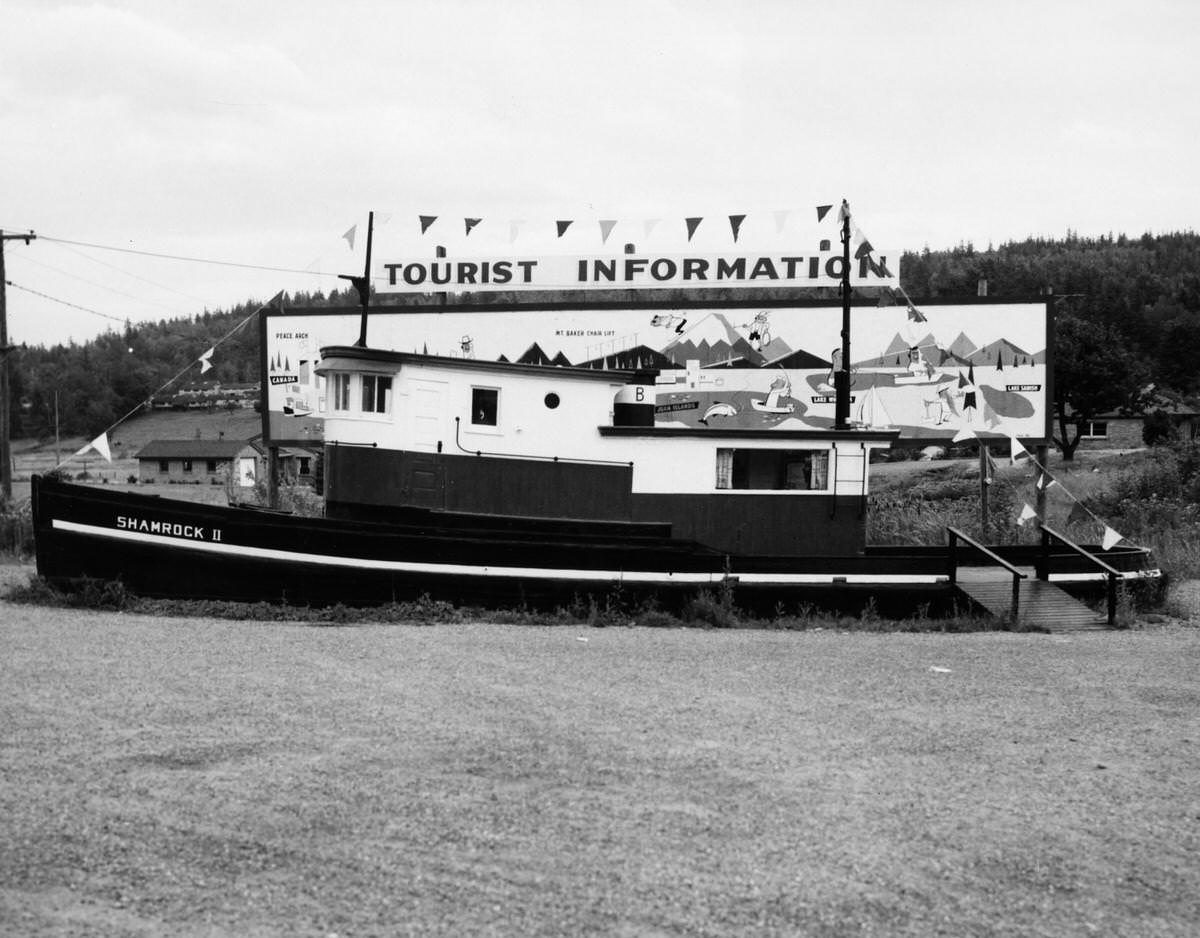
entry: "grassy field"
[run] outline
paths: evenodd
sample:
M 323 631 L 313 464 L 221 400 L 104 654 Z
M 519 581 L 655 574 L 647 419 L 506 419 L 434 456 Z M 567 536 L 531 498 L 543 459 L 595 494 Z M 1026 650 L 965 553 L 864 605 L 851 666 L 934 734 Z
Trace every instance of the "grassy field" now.
M 1200 668 L 1200 628 L 1057 636 L 988 633 L 961 636 L 476 625 L 318 627 L 140 616 L 19 606 L 0 601 L 2 757 L 0 761 L 0 932 L 6 935 L 191 936 L 575 935 L 1192 936 L 1200 919 Z

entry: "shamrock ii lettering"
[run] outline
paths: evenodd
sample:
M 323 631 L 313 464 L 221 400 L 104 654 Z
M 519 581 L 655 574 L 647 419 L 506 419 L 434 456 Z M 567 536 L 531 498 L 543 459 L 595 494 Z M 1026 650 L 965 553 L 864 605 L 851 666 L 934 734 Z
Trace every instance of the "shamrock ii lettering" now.
M 117 529 L 193 540 L 217 542 L 222 541 L 222 531 L 216 528 L 209 529 L 202 526 L 166 521 L 151 520 L 129 516 L 117 516 Z

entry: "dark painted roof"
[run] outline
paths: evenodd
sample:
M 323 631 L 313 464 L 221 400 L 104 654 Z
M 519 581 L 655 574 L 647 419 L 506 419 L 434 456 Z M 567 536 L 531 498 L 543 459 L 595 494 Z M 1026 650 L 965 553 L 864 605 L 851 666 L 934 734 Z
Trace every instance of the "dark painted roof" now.
M 190 440 L 151 440 L 137 454 L 137 459 L 159 459 L 182 458 L 205 459 L 232 459 L 249 447 L 259 450 L 255 444 L 247 440 L 188 439 Z

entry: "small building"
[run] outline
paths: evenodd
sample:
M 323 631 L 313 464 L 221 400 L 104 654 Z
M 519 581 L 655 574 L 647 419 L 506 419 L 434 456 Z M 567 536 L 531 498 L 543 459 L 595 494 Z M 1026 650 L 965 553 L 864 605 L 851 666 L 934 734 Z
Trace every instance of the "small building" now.
M 232 477 L 239 486 L 250 487 L 263 475 L 264 452 L 257 442 L 244 440 L 205 439 L 183 440 L 152 440 L 136 454 L 139 466 L 139 482 L 146 483 L 222 484 Z
M 1155 396 L 1137 413 L 1105 413 L 1085 421 L 1077 421 L 1080 431 L 1079 450 L 1112 449 L 1135 449 L 1145 446 L 1145 431 L 1148 421 L 1159 420 L 1170 438 L 1185 442 L 1200 439 L 1200 407 L 1186 401 L 1175 401 L 1162 396 Z

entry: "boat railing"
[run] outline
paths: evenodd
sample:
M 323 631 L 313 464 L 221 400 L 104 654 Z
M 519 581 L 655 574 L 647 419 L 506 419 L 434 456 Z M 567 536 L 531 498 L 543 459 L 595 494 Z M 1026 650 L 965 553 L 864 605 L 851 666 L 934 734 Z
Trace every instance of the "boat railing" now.
M 1109 627 L 1115 625 L 1117 601 L 1117 581 L 1122 572 L 1057 531 L 1043 524 L 1041 528 L 1041 551 L 1037 566 L 1038 579 L 1049 580 L 1049 554 L 1051 540 L 1057 541 L 1075 553 L 1085 558 L 1093 565 L 1097 567 L 1106 575 L 1107 587 L 1107 614 Z
M 460 451 L 469 455 L 480 456 L 489 456 L 555 463 L 563 463 L 589 465 L 600 465 L 630 467 L 634 465 L 633 461 L 618 461 L 595 459 L 587 459 L 553 456 L 544 456 L 509 453 L 471 449 L 463 446 L 460 439 L 461 417 L 455 417 L 455 443 Z
M 1012 575 L 1012 587 L 1011 616 L 1013 621 L 1017 620 L 1019 612 L 1020 580 L 1027 579 L 1027 575 L 1011 563 L 993 551 L 956 528 L 947 527 L 948 541 L 948 569 L 949 583 L 953 586 L 957 581 L 958 559 L 958 542 L 962 541 L 983 555 L 988 559 L 1009 571 Z

